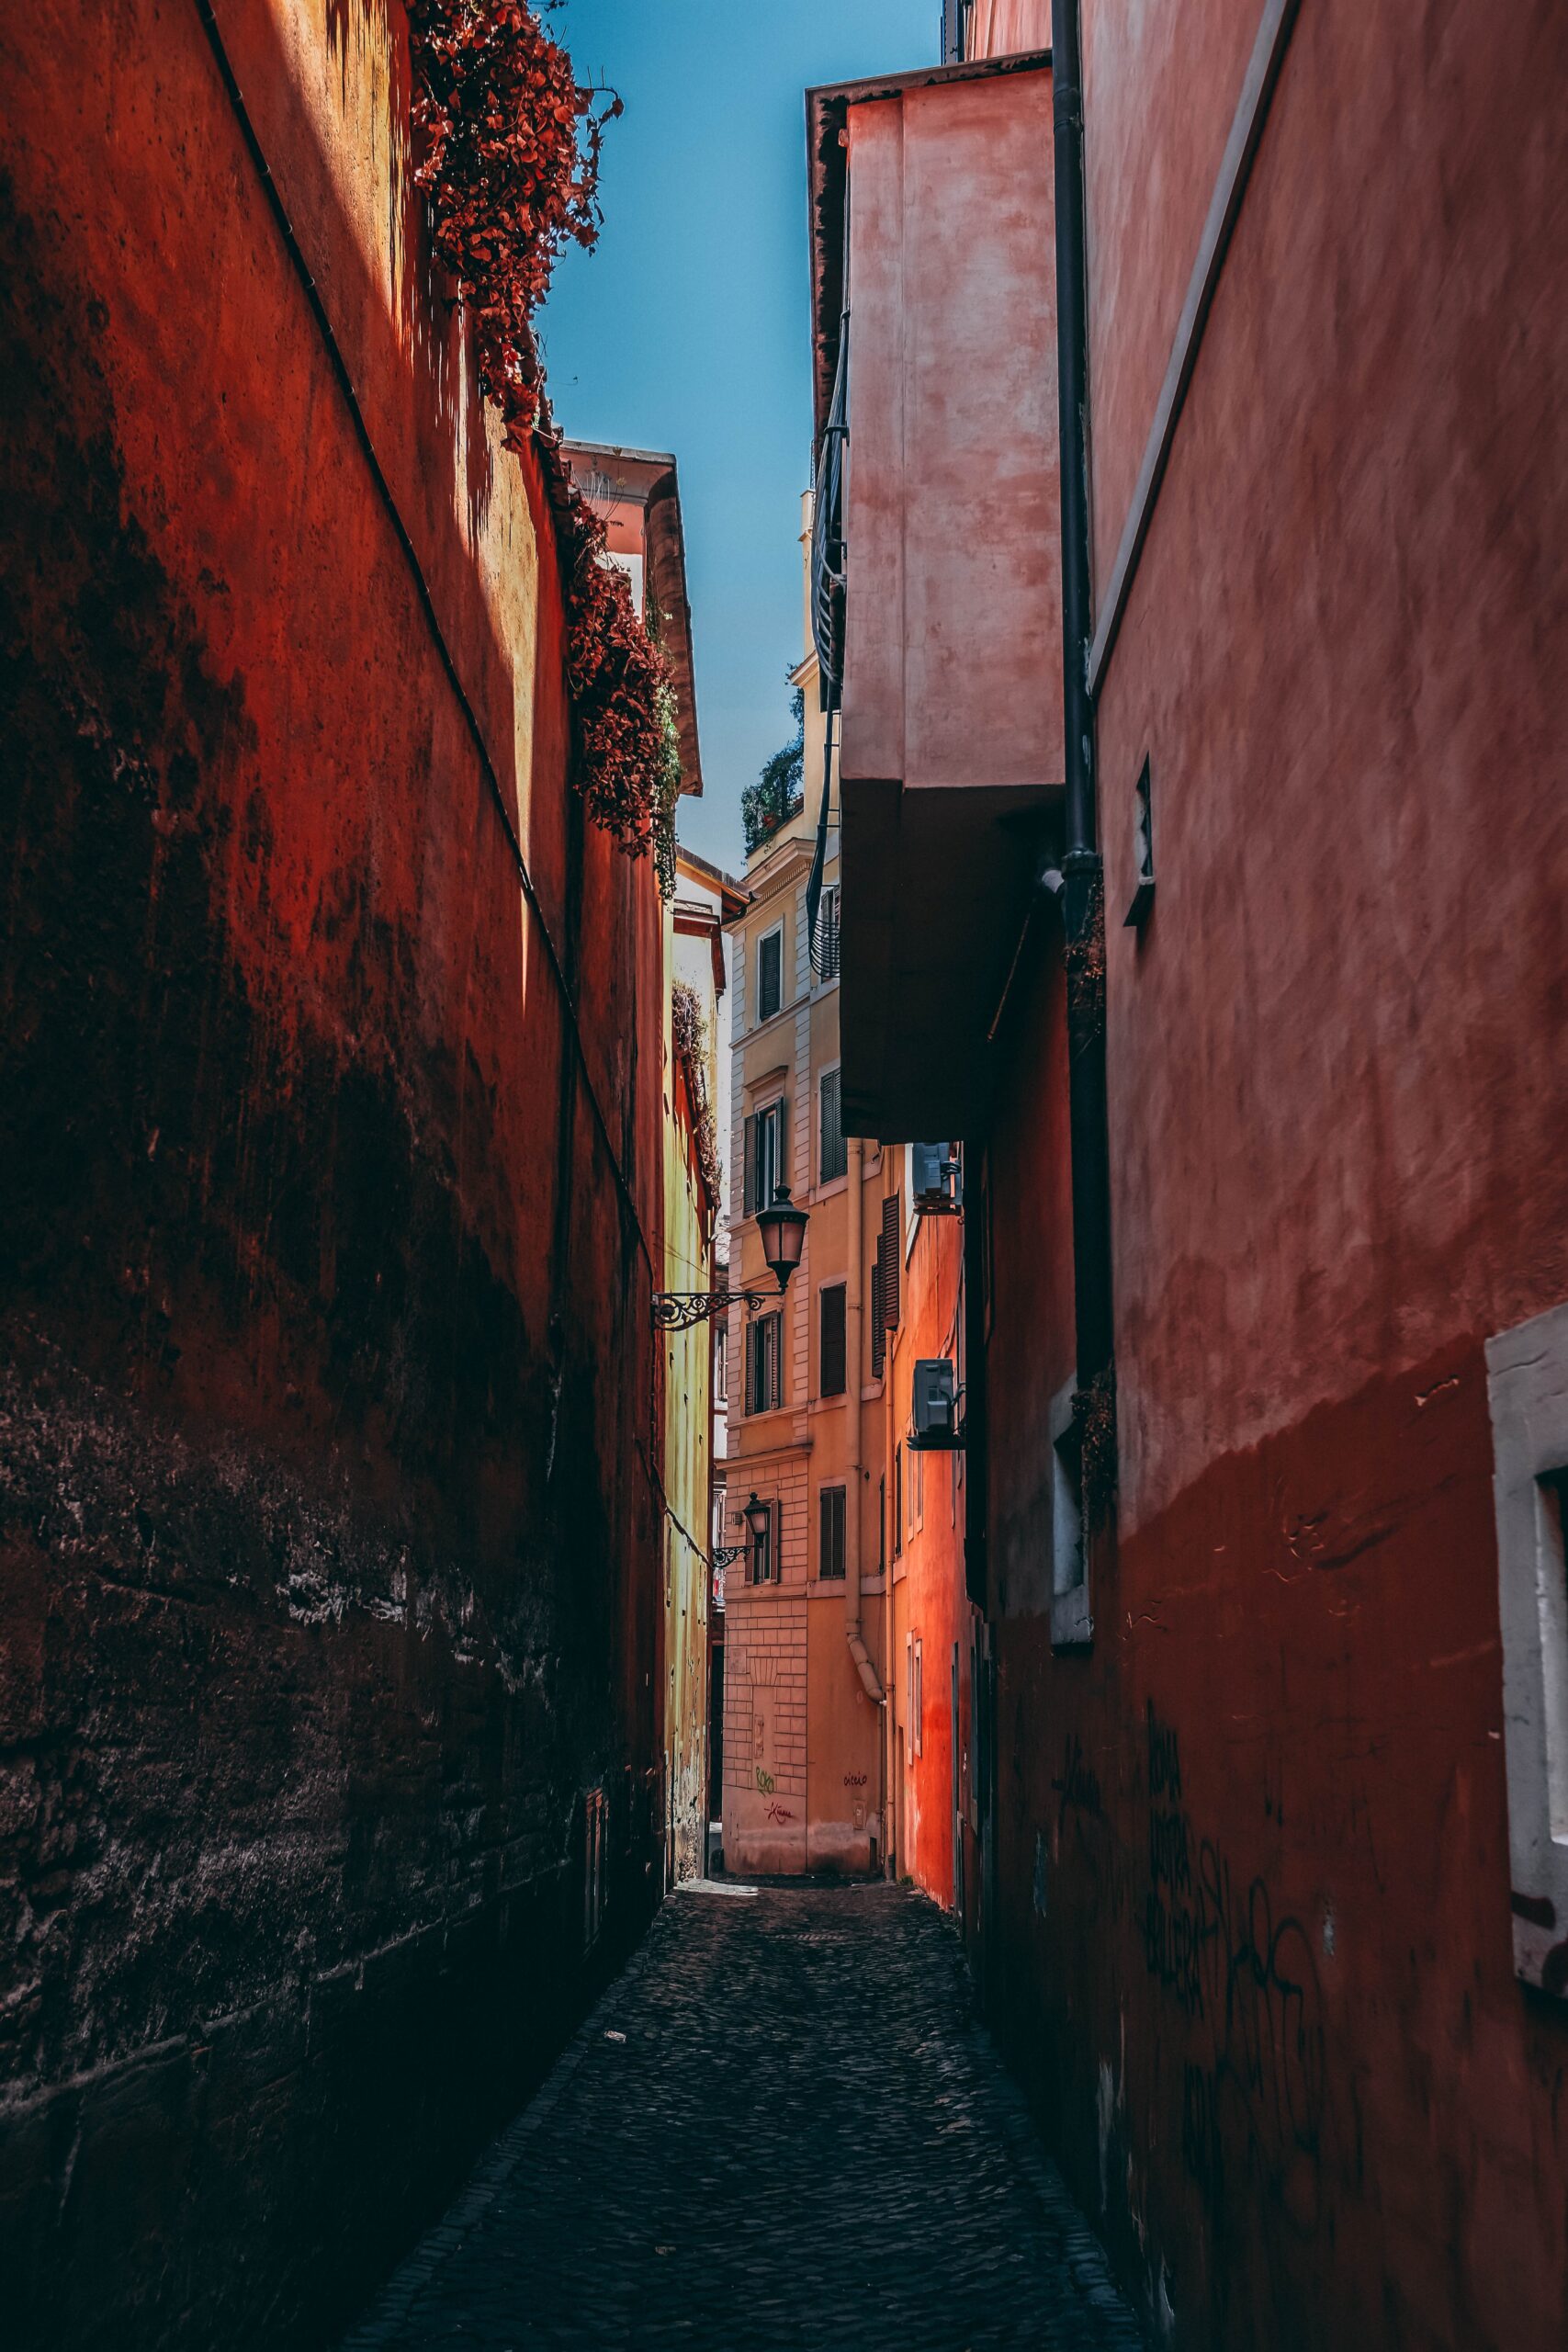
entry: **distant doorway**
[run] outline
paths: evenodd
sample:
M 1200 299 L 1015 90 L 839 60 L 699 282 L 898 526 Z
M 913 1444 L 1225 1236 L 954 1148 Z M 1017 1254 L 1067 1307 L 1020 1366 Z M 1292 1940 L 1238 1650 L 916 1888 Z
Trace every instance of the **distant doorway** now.
M 725 1647 L 722 1639 L 713 1643 L 710 1653 L 708 1782 L 706 1795 L 706 1817 L 708 1826 L 705 1867 L 706 1874 L 722 1866 L 722 1804 L 724 1749 Z

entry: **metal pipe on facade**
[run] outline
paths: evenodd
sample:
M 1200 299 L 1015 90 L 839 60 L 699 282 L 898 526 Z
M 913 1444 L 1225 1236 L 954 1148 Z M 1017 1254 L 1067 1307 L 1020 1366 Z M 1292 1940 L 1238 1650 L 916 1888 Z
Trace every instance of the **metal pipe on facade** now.
M 1111 1241 L 1105 1034 L 1105 939 L 1102 860 L 1098 843 L 1094 707 L 1087 675 L 1093 621 L 1090 584 L 1087 277 L 1079 0 L 1053 0 L 1052 23 L 1065 729 L 1065 843 L 1062 866 L 1068 1004 L 1069 1102 L 1077 1393 L 1074 1403 L 1081 1444 L 1084 1508 L 1090 1526 L 1107 1519 L 1116 1482 Z
M 863 1145 L 860 1138 L 846 1139 L 849 1236 L 845 1304 L 846 1379 L 848 1410 L 848 1453 L 847 1491 L 853 1504 L 845 1510 L 845 1589 L 846 1631 L 849 1648 L 866 1693 L 878 1706 L 886 1705 L 886 1694 L 863 1635 L 861 1582 L 861 1489 L 863 1478 L 862 1431 L 863 1303 Z

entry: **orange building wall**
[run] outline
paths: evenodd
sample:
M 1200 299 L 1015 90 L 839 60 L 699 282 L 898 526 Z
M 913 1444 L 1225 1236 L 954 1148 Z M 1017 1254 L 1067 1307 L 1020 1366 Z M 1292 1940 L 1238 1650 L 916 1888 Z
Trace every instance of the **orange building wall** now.
M 904 1736 L 897 1866 L 946 1908 L 955 1908 L 953 1747 L 958 1759 L 958 1812 L 967 1815 L 969 1793 L 969 1689 L 975 1616 L 965 1589 L 964 1538 L 967 1462 L 963 1452 L 910 1452 L 908 1443 L 913 1370 L 917 1359 L 946 1355 L 962 1366 L 963 1228 L 956 1217 L 919 1216 L 903 1274 L 902 1318 L 891 1361 L 892 1433 L 904 1442 L 905 1540 L 894 1567 L 894 1702 Z M 922 1690 L 918 1754 L 909 1708 L 908 1645 L 918 1638 L 921 1645 Z M 960 1703 L 955 1722 L 953 1705 L 953 1658 L 957 1646 Z

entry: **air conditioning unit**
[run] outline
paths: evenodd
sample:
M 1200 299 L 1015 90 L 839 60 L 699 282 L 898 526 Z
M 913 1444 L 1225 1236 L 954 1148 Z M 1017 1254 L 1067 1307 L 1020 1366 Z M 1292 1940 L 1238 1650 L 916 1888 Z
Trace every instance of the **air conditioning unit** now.
M 959 1146 L 953 1142 L 914 1143 L 909 1146 L 912 1198 L 917 1212 L 923 1215 L 958 1214 L 962 1204 L 962 1187 Z
M 962 1447 L 964 1441 L 957 1423 L 957 1400 L 953 1363 L 949 1358 L 918 1360 L 914 1367 L 911 1397 L 911 1425 L 908 1442 L 910 1451 L 953 1450 Z

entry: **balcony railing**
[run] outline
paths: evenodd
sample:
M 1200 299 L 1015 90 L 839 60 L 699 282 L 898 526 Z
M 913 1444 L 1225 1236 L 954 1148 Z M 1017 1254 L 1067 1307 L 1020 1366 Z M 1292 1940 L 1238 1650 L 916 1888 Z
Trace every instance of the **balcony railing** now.
M 848 427 L 847 414 L 849 313 L 842 313 L 832 398 L 817 452 L 811 559 L 811 624 L 821 679 L 824 708 L 837 707 L 840 697 L 843 675 L 845 584 L 845 550 L 843 534 L 843 491 Z

